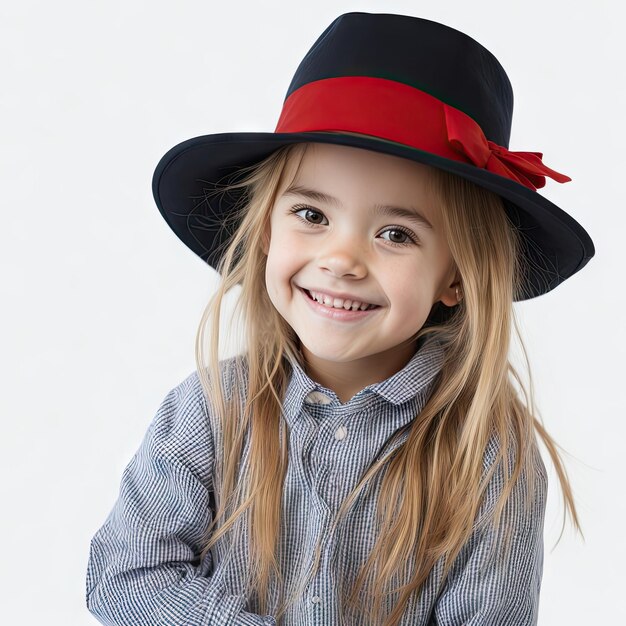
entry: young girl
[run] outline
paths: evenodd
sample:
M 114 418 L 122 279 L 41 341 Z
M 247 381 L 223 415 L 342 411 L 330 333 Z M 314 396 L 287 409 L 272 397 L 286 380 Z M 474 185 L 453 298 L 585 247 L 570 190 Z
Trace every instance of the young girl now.
M 197 340 L 197 370 L 166 395 L 142 443 L 122 476 L 119 500 L 92 540 L 87 577 L 87 607 L 103 624 L 234 625 L 536 625 L 542 572 L 547 475 L 539 450 L 538 432 L 555 464 L 574 523 L 580 531 L 572 494 L 554 442 L 535 416 L 534 403 L 508 359 L 511 329 L 516 328 L 513 303 L 547 293 L 582 268 L 595 253 L 591 238 L 574 219 L 536 192 L 549 177 L 561 183 L 570 179 L 543 164 L 541 153 L 508 151 L 513 98 L 509 80 L 495 57 L 472 38 L 443 24 L 403 15 L 348 13 L 331 22 L 302 61 L 289 88 L 275 133 L 228 133 L 193 138 L 168 151 L 157 167 L 152 185 L 158 208 L 181 241 L 220 272 L 221 284 L 202 319 Z M 245 351 L 219 360 L 221 303 L 235 285 L 242 287 L 237 305 L 245 320 Z M 205 360 L 205 332 L 208 328 L 210 353 Z

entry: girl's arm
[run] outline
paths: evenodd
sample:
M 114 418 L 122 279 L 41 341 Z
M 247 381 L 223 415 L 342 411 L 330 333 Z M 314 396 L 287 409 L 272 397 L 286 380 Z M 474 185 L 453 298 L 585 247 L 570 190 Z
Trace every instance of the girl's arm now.
M 496 538 L 494 532 L 475 533 L 458 556 L 434 609 L 431 626 L 494 626 L 498 625 L 533 626 L 537 624 L 544 551 L 543 532 L 548 483 L 544 462 L 539 458 L 536 470 L 537 491 L 530 513 L 524 511 L 523 503 L 526 475 L 522 474 L 513 491 L 502 518 L 512 520 L 513 531 L 510 543 L 510 557 L 505 560 L 497 559 L 502 553 L 502 538 Z M 502 487 L 501 475 L 496 471 L 491 481 L 485 503 L 492 506 Z
M 87 574 L 87 607 L 103 624 L 143 626 L 159 625 L 184 626 L 232 625 L 237 626 L 275 626 L 273 616 L 260 616 L 242 610 L 246 599 L 229 593 L 218 578 L 211 576 L 213 566 L 210 553 L 201 565 L 199 557 L 212 515 L 210 502 L 213 459 L 213 437 L 199 379 L 194 373 L 166 395 L 140 447 L 124 471 L 118 499 L 104 524 L 91 540 Z

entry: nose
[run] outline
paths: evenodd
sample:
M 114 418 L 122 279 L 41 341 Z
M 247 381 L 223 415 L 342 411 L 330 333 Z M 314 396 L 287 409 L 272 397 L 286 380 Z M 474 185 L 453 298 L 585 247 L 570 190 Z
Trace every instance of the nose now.
M 344 237 L 342 240 L 335 239 L 328 241 L 319 258 L 319 267 L 324 271 L 337 277 L 362 278 L 367 275 L 367 268 L 364 259 L 364 251 L 356 241 Z

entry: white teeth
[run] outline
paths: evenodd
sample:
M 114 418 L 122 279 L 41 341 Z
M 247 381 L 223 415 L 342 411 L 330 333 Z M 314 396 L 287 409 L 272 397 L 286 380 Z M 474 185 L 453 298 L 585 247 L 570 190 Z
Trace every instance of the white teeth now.
M 320 303 L 333 308 L 341 308 L 345 310 L 366 310 L 371 306 L 367 303 L 363 303 L 358 301 L 344 300 L 337 298 L 333 298 L 325 294 L 309 291 L 313 299 Z

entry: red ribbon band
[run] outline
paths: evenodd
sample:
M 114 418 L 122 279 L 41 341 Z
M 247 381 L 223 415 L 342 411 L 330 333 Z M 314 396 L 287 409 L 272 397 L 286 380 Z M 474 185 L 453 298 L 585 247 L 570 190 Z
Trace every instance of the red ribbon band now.
M 423 91 L 396 81 L 373 77 L 354 76 L 323 79 L 309 83 L 294 91 L 285 101 L 275 132 L 287 133 L 323 131 L 360 133 L 396 142 L 441 156 L 455 161 L 466 162 L 517 182 L 533 190 L 544 187 L 547 176 L 561 183 L 571 181 L 569 177 L 547 167 L 542 161 L 543 153 L 511 151 L 487 139 L 478 123 L 466 114 Z

